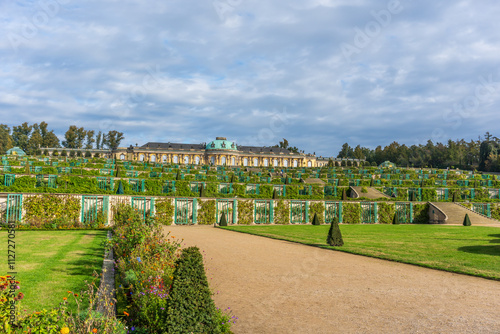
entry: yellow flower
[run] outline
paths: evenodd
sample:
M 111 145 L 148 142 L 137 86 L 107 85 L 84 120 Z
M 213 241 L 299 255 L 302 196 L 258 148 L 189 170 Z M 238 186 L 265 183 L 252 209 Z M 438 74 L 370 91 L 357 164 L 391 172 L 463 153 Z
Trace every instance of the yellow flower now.
M 68 334 L 70 331 L 68 327 L 63 327 L 60 331 L 61 334 Z

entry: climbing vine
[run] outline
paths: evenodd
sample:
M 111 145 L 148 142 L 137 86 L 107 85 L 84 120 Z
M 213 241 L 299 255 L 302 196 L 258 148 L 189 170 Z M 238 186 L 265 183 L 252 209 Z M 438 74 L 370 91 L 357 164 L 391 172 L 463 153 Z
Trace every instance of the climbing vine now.
M 210 225 L 215 223 L 216 210 L 215 201 L 216 200 L 207 200 L 205 201 L 199 201 L 200 205 L 200 209 L 198 209 L 197 215 L 197 223 L 200 225 Z
M 274 223 L 277 224 L 290 224 L 290 213 L 289 204 L 283 200 L 276 200 L 276 205 L 274 209 Z
M 314 214 L 316 213 L 318 217 L 320 224 L 324 224 L 326 222 L 324 221 L 325 209 L 324 202 L 310 202 L 309 207 L 309 222 L 313 222 Z
M 395 208 L 394 204 L 390 203 L 380 202 L 377 204 L 378 214 L 378 222 L 381 224 L 391 224 L 394 216 L 395 214 Z
M 157 200 L 155 203 L 155 210 L 157 221 L 164 225 L 170 225 L 173 223 L 174 207 L 170 198 L 164 198 Z
M 343 223 L 350 224 L 360 224 L 361 220 L 361 207 L 359 203 L 353 203 L 343 202 Z
M 248 225 L 252 224 L 253 220 L 253 200 L 243 200 L 238 202 L 238 224 Z

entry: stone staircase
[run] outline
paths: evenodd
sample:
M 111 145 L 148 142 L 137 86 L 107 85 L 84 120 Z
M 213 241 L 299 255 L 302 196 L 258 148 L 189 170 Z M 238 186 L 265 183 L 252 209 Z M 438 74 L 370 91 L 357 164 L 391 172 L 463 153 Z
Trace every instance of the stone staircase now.
M 362 187 L 360 186 L 351 186 L 351 197 L 354 198 L 364 197 L 369 199 L 388 198 L 390 197 L 372 187 L 367 187 L 367 193 L 362 193 L 361 191 Z
M 462 225 L 465 215 L 468 214 L 471 222 L 471 226 L 495 226 L 500 227 L 500 221 L 493 219 L 477 213 L 471 210 L 456 203 L 444 202 L 432 202 L 431 204 L 439 209 L 446 214 L 447 218 L 444 223 L 445 224 Z

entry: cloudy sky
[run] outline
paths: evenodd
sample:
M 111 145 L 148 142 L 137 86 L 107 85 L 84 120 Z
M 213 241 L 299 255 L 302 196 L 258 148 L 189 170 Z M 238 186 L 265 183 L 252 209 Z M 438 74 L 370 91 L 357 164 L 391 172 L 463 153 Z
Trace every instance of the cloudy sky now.
M 373 148 L 396 141 L 409 145 L 463 138 L 474 139 L 488 131 L 498 136 L 500 116 L 500 3 L 496 0 L 433 1 L 313 0 L 260 1 L 254 0 L 40 0 L 0 0 L 0 98 L 1 122 L 10 126 L 45 121 L 61 138 L 71 124 L 102 131 L 115 129 L 126 133 L 122 146 L 150 141 L 199 143 L 209 141 L 216 136 L 225 136 L 243 145 L 272 146 L 285 137 L 292 146 L 324 156 L 336 156 L 344 142 Z

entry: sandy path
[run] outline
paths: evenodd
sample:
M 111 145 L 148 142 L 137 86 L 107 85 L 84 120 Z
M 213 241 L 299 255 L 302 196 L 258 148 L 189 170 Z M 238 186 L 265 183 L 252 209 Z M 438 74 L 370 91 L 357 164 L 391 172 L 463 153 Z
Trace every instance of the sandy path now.
M 207 272 L 212 289 L 216 292 L 214 298 L 217 305 L 222 308 L 230 307 L 239 320 L 233 327 L 235 333 L 500 333 L 500 282 L 433 270 L 338 252 L 203 226 L 173 226 L 164 228 L 177 238 L 184 238 L 186 246 L 197 245 L 204 252 Z M 492 257 L 492 262 L 500 259 Z

